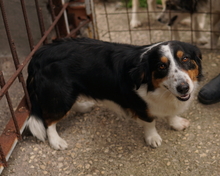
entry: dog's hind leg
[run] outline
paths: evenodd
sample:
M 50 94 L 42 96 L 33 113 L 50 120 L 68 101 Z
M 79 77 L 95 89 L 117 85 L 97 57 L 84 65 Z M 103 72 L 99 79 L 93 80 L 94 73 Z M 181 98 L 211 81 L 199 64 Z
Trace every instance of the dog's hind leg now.
M 141 22 L 138 20 L 138 16 L 137 12 L 139 7 L 139 0 L 132 0 L 132 12 L 130 24 L 131 27 L 134 28 L 141 26 Z
M 171 117 L 167 117 L 167 120 L 171 128 L 175 129 L 173 130 L 177 130 L 179 131 L 183 130 L 189 126 L 190 124 L 190 122 L 188 120 L 178 116 L 169 116 Z
M 148 8 L 148 10 L 150 14 L 151 17 L 152 15 L 152 18 L 157 19 L 157 16 L 156 9 L 157 11 L 156 6 L 156 0 L 147 0 Z
M 180 36 L 178 31 L 178 27 L 177 24 L 174 24 L 172 28 L 170 26 L 169 29 L 171 37 L 171 40 L 180 40 Z
M 213 14 L 212 17 L 212 23 L 211 21 L 212 25 L 211 23 L 212 27 L 212 31 L 213 30 L 211 34 L 211 47 L 216 48 L 217 44 L 218 44 L 218 40 L 220 35 L 220 14 Z
M 94 103 L 92 102 L 86 101 L 88 102 L 75 102 L 72 108 L 72 110 L 77 111 L 75 112 L 85 113 L 91 111 L 93 106 L 94 106 Z
M 51 147 L 57 150 L 62 150 L 66 149 L 68 145 L 67 144 L 65 140 L 61 138 L 57 132 L 56 127 L 56 123 L 51 124 L 50 126 L 48 126 L 47 130 L 47 134 L 49 142 Z
M 203 21 L 205 20 L 204 17 L 205 19 L 205 14 L 194 14 L 193 17 L 193 25 L 194 35 L 196 42 L 197 43 L 203 45 L 207 43 L 208 42 L 205 36 L 204 38 L 204 35 L 202 35 L 201 30 L 202 29 L 204 28 L 204 24 L 201 24 L 201 22 L 204 23 Z

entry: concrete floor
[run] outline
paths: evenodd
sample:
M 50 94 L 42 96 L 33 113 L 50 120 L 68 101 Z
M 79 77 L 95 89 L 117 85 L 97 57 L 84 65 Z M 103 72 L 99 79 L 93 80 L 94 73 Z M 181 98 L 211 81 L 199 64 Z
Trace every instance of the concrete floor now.
M 22 141 L 18 143 L 9 160 L 8 167 L 3 170 L 2 176 L 49 175 L 53 176 L 57 175 L 90 176 L 96 175 L 123 176 L 175 176 L 179 175 L 184 176 L 220 176 L 220 103 L 212 105 L 201 105 L 195 96 L 192 106 L 181 116 L 187 118 L 191 122 L 190 127 L 183 131 L 178 132 L 170 129 L 166 123 L 162 120 L 158 120 L 157 125 L 158 132 L 163 139 L 162 146 L 156 149 L 152 149 L 145 144 L 143 137 L 143 129 L 134 122 L 120 117 L 113 112 L 106 109 L 101 105 L 96 105 L 91 112 L 86 114 L 72 113 L 58 125 L 58 132 L 68 143 L 68 149 L 63 151 L 56 151 L 49 147 L 48 142 L 43 143 L 31 136 L 25 134 Z M 200 85 L 200 87 L 220 72 L 219 68 L 220 64 L 220 51 L 208 51 L 202 50 L 203 54 L 203 70 L 204 78 Z M 0 51 L 0 56 L 5 59 L 1 64 L 1 68 L 7 73 L 13 65 L 9 53 L 5 49 Z M 19 44 L 21 59 L 29 52 L 26 45 Z M 12 90 L 16 102 L 17 94 L 18 92 L 16 88 Z M 0 46 L 4 48 L 5 40 L 0 40 Z M 20 42 L 19 37 L 15 30 L 15 37 Z M 18 2 L 14 0 L 12 6 L 16 9 L 14 5 Z

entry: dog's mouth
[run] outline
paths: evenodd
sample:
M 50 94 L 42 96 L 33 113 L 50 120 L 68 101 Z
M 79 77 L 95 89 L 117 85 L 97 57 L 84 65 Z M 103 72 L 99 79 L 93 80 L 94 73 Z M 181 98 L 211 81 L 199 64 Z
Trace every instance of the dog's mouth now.
M 181 101 L 186 101 L 190 99 L 191 95 L 189 94 L 183 94 L 185 95 L 177 96 L 176 95 L 177 99 L 179 99 Z
M 169 22 L 168 25 L 168 26 L 172 26 L 176 20 L 178 16 L 177 15 L 173 17 L 172 17 Z

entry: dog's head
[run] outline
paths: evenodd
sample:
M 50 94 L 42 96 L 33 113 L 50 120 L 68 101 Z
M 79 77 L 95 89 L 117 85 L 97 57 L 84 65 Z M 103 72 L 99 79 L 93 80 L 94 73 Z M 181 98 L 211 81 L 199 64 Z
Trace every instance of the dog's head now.
M 202 59 L 200 51 L 196 46 L 190 44 L 177 41 L 171 41 L 167 42 L 156 44 L 146 48 L 145 52 L 142 55 L 142 68 L 139 70 L 143 70 L 142 74 L 139 74 L 143 82 L 141 83 L 146 82 L 148 86 L 148 91 L 153 91 L 159 88 L 161 88 L 169 91 L 181 101 L 187 101 L 191 96 L 191 95 L 202 75 L 201 70 L 202 72 L 201 59 Z
M 171 26 L 177 23 L 183 19 L 187 17 L 192 13 L 194 13 L 196 5 L 196 1 L 194 0 L 162 0 L 163 5 L 163 9 L 161 13 L 158 18 L 158 20 L 159 22 L 167 24 L 169 26 Z

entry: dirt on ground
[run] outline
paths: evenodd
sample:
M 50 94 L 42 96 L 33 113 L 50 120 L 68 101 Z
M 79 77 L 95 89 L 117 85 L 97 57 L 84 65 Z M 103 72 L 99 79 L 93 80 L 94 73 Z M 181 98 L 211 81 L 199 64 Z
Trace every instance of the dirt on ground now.
M 176 131 L 172 130 L 163 119 L 158 119 L 156 127 L 163 140 L 162 145 L 156 149 L 151 148 L 144 142 L 143 129 L 138 124 L 131 120 L 119 116 L 113 112 L 108 110 L 100 104 L 96 105 L 90 113 L 81 114 L 73 112 L 58 124 L 57 130 L 61 137 L 67 141 L 68 145 L 68 150 L 57 151 L 49 147 L 48 140 L 44 143 L 31 136 L 26 133 L 23 136 L 23 140 L 18 143 L 9 159 L 8 166 L 2 172 L 3 176 L 45 175 L 58 176 L 70 175 L 75 176 L 98 176 L 102 175 L 109 176 L 175 176 L 179 175 L 184 176 L 220 176 L 220 103 L 209 105 L 203 105 L 199 103 L 196 96 L 190 108 L 180 116 L 190 120 L 190 127 L 182 131 Z M 204 79 L 200 82 L 198 90 L 206 83 L 220 73 L 220 50 L 206 50 L 202 49 L 203 57 L 203 69 Z M 1 61 L 1 68 L 7 76 L 13 71 L 13 63 L 10 57 L 7 53 L 1 53 L 1 57 L 5 59 Z M 5 110 L 6 104 L 4 99 L 1 101 L 0 120 L 3 125 L 10 114 Z M 20 100 L 21 89 L 16 86 L 11 89 L 11 94 L 15 102 Z M 133 35 L 140 36 L 135 40 L 141 43 L 146 43 L 142 32 L 137 30 Z M 129 43 L 129 39 L 124 36 L 119 38 Z M 120 25 L 129 24 L 125 22 L 120 22 Z M 98 28 L 104 29 L 104 24 Z M 158 37 L 162 35 L 160 30 Z M 116 35 L 122 36 L 121 33 Z M 112 37 L 115 34 L 111 33 Z M 26 70 L 24 74 L 26 77 Z

